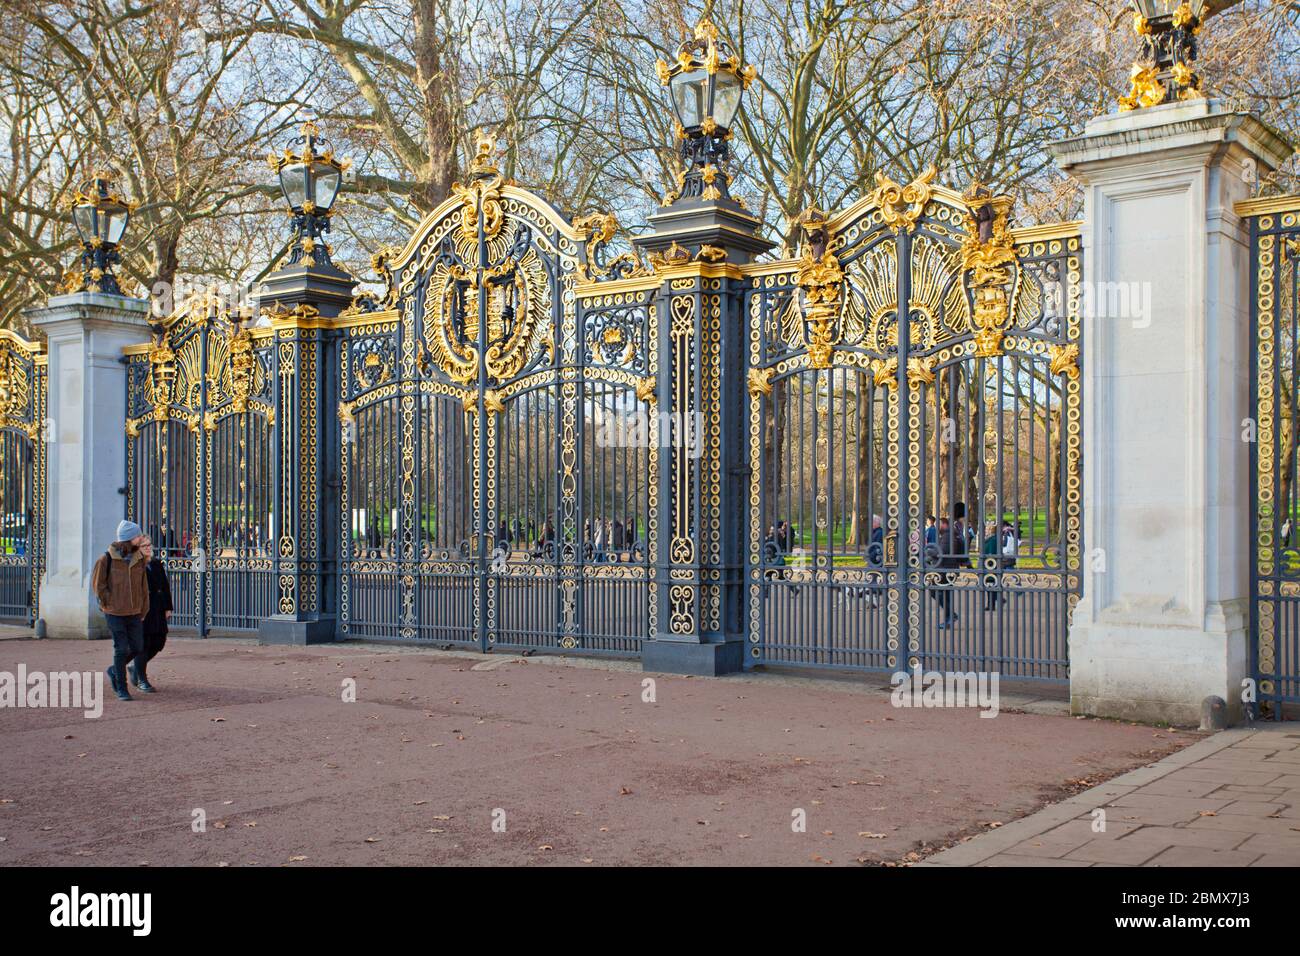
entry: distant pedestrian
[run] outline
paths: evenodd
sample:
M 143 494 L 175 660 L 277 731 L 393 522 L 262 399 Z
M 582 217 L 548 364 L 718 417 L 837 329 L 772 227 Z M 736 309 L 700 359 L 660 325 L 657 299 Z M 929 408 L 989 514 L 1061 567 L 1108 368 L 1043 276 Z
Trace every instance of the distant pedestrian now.
M 147 538 L 140 548 L 146 559 L 146 575 L 149 591 L 149 609 L 143 621 L 144 652 L 136 657 L 128 669 L 131 682 L 142 692 L 152 694 L 155 690 L 147 677 L 147 664 L 164 648 L 173 607 L 169 581 L 162 561 L 153 551 L 152 541 Z
M 995 521 L 988 521 L 986 528 L 986 535 L 983 543 L 984 567 L 985 574 L 981 577 L 985 590 L 984 610 L 995 610 L 999 603 L 999 593 L 1000 577 L 994 574 L 994 569 L 1003 565 L 1000 554 L 1003 538 Z
M 952 522 L 945 518 L 940 520 L 937 530 L 937 538 L 940 551 L 938 557 L 938 566 L 942 571 L 938 586 L 932 591 L 943 612 L 943 618 L 937 626 L 939 630 L 945 630 L 953 626 L 959 619 L 959 614 L 952 609 L 953 599 L 953 586 L 957 579 L 955 569 L 969 567 L 969 558 L 964 530 L 956 521 Z
M 867 552 L 867 565 L 876 569 L 884 566 L 884 535 L 882 517 L 878 514 L 873 514 L 871 521 L 871 530 Z
M 1009 521 L 1004 521 L 1002 528 L 1003 543 L 1002 548 L 1002 567 L 1007 568 L 1015 568 L 1020 544 L 1019 539 L 1018 528 Z
M 132 700 L 127 688 L 126 664 L 144 652 L 143 621 L 149 610 L 149 591 L 146 573 L 146 560 L 140 545 L 147 540 L 137 522 L 124 520 L 117 526 L 116 539 L 96 562 L 92 575 L 92 588 L 107 622 L 113 641 L 113 664 L 105 671 L 119 700 Z

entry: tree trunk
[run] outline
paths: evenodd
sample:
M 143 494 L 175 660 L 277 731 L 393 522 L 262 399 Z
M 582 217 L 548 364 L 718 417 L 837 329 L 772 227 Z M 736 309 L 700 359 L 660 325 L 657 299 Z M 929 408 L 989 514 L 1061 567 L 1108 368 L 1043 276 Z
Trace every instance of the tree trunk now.
M 418 86 L 423 100 L 422 113 L 427 159 L 426 175 L 412 195 L 416 204 L 425 211 L 431 210 L 449 196 L 458 172 L 455 131 L 449 103 L 453 94 L 453 73 L 448 67 L 442 46 L 445 34 L 436 22 L 437 3 L 432 0 L 414 0 L 412 14 L 414 31 L 413 44 Z
M 1061 434 L 1062 422 L 1062 406 L 1058 404 L 1057 408 L 1052 412 L 1049 429 L 1048 502 L 1048 523 L 1047 532 L 1049 540 L 1059 534 L 1061 514 L 1062 462 Z
M 853 545 L 861 547 L 868 544 L 871 532 L 870 513 L 875 504 L 870 497 L 870 479 L 873 463 L 871 435 L 875 433 L 875 429 L 869 427 L 871 410 L 871 391 L 865 376 L 859 376 L 856 403 L 857 450 L 856 460 L 857 474 L 853 492 L 852 523 L 848 539 Z

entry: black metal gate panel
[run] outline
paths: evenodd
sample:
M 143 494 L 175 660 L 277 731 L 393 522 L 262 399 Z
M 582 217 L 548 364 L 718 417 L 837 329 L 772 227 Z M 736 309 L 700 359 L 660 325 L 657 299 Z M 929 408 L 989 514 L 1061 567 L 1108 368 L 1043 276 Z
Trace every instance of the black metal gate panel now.
M 1063 680 L 1067 677 L 1067 631 L 1081 585 L 1080 241 L 1076 225 L 1013 231 L 1008 227 L 1009 200 L 977 187 L 965 196 L 934 186 L 925 175 L 905 188 L 882 177 L 875 193 L 833 219 L 813 210 L 803 218 L 803 258 L 757 271 L 747 303 L 751 334 L 749 355 L 750 527 L 748 571 L 750 663 L 891 670 L 996 671 L 1005 677 Z
M 278 539 L 274 498 L 275 480 L 277 354 L 268 328 L 248 328 L 247 317 L 226 312 L 217 296 L 198 295 L 156 326 L 152 344 L 128 350 L 127 512 L 138 520 L 167 566 L 173 593 L 173 625 L 199 630 L 251 631 L 277 610 L 278 589 L 273 559 Z
M 44 569 L 45 531 L 45 457 L 49 426 L 46 417 L 46 358 L 39 344 L 27 341 L 9 330 L 0 330 L 0 620 L 31 625 L 38 616 L 39 581 Z
M 1251 515 L 1251 668 L 1255 686 L 1256 713 L 1282 719 L 1284 706 L 1300 702 L 1300 537 L 1294 528 L 1300 512 L 1300 490 L 1297 486 L 1297 467 L 1300 462 L 1300 413 L 1297 402 L 1300 373 L 1297 352 L 1300 348 L 1300 195 L 1265 200 L 1249 219 L 1252 251 L 1251 330 L 1251 394 L 1254 411 L 1255 440 L 1250 445 L 1250 473 L 1255 497 Z
M 635 655 L 652 627 L 650 557 L 653 547 L 657 449 L 610 439 L 610 424 L 646 412 L 652 400 L 656 346 L 650 306 L 629 296 L 579 300 L 575 286 L 601 268 L 592 223 L 578 228 L 537 197 L 505 182 L 482 156 L 468 185 L 427 218 L 404 249 L 375 261 L 391 279 L 387 298 L 373 310 L 351 309 L 339 319 L 340 532 L 339 629 L 346 636 L 427 641 L 468 646 L 574 650 Z

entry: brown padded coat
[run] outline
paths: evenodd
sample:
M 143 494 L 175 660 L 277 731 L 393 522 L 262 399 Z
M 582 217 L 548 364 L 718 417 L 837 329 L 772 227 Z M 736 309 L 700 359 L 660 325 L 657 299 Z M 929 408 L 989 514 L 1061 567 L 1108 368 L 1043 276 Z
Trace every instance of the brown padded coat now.
M 150 602 L 146 572 L 146 563 L 142 553 L 137 549 L 126 555 L 119 548 L 119 543 L 114 543 L 96 563 L 92 575 L 92 587 L 104 614 L 115 616 L 135 616 L 143 618 L 147 614 Z

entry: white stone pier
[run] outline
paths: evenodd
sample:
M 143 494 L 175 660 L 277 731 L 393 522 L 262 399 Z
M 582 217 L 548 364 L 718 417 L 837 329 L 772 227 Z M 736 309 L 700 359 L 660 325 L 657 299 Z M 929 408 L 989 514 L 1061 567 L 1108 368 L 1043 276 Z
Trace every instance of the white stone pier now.
M 94 562 L 113 539 L 117 523 L 124 517 L 125 498 L 120 492 L 126 481 L 124 424 L 126 417 L 126 368 L 122 361 L 122 347 L 148 340 L 148 300 L 98 293 L 77 293 L 51 298 L 45 306 L 27 310 L 27 317 L 47 336 L 49 361 L 47 480 L 47 560 L 40 586 L 40 612 L 49 638 L 108 638 L 107 626 L 89 587 Z
M 1249 669 L 1248 445 L 1243 442 L 1243 421 L 1250 416 L 1248 342 L 1249 249 L 1246 225 L 1233 211 L 1233 202 L 1249 197 L 1254 181 L 1285 161 L 1292 148 L 1253 116 L 1201 99 L 1101 117 L 1088 123 L 1083 135 L 1054 145 L 1056 161 L 1085 186 L 1085 302 L 1093 305 L 1084 322 L 1084 518 L 1085 574 L 1082 600 L 1076 609 L 1069 640 L 1072 708 L 1076 713 L 1195 724 L 1203 697 L 1220 695 L 1239 717 L 1241 684 Z

